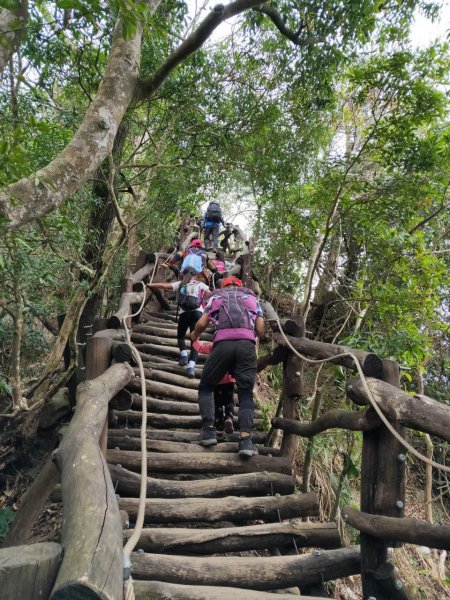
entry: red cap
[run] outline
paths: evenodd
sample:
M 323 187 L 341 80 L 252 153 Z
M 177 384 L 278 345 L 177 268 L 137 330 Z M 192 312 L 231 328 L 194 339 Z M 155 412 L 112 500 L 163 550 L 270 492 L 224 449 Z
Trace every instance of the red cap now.
M 200 239 L 193 239 L 190 244 L 190 247 L 194 247 L 203 248 L 203 245 Z
M 225 278 L 222 282 L 222 288 L 231 285 L 242 287 L 243 287 L 243 284 L 241 280 L 236 277 L 233 276 Z

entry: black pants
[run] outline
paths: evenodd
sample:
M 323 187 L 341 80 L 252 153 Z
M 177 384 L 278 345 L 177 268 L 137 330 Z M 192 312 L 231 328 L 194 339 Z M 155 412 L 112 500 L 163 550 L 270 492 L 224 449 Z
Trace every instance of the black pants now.
M 193 311 L 186 311 L 180 314 L 178 318 L 177 336 L 178 346 L 181 351 L 187 349 L 186 343 L 185 336 L 188 330 L 191 332 L 195 329 L 195 325 L 203 313 L 200 311 L 197 310 Z M 191 347 L 189 356 L 189 360 L 196 362 L 198 357 L 198 353 L 195 349 Z
M 253 422 L 254 413 L 253 388 L 256 376 L 257 367 L 255 343 L 249 340 L 228 340 L 215 343 L 211 352 L 204 366 L 199 386 L 199 405 L 203 426 L 214 426 L 215 412 L 213 394 L 214 388 L 224 375 L 228 372 L 236 379 L 236 383 L 239 403 L 239 416 L 238 421 L 240 431 L 251 433 Z
M 215 422 L 215 426 L 219 431 L 223 429 L 225 419 L 229 418 L 233 419 L 234 413 L 234 383 L 227 383 L 223 384 L 219 384 L 214 387 Z

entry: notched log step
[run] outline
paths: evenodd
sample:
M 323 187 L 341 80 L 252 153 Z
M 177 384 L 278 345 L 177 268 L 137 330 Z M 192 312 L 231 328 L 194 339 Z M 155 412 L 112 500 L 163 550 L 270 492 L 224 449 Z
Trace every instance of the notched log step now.
M 230 474 L 247 473 L 263 471 L 270 471 L 290 475 L 292 471 L 290 460 L 283 457 L 255 456 L 250 459 L 231 454 L 210 452 L 180 456 L 178 453 L 147 453 L 147 473 L 170 473 L 185 474 L 189 473 L 200 474 Z M 128 469 L 136 471 L 141 471 L 141 453 L 136 451 L 114 450 L 107 450 L 107 462 L 114 464 L 119 464 Z
M 165 429 L 172 427 L 175 429 L 201 429 L 201 420 L 200 416 L 190 415 L 173 415 L 167 414 L 147 413 L 147 426 Z M 114 416 L 118 423 L 132 424 L 141 423 L 142 419 L 142 412 L 135 410 L 127 411 L 114 411 Z M 266 424 L 263 419 L 254 419 L 253 425 L 255 430 L 262 430 Z M 237 418 L 235 418 L 234 423 L 235 429 L 237 426 Z
M 344 549 L 324 551 L 300 556 L 266 557 L 193 557 L 138 553 L 132 554 L 132 572 L 135 579 L 146 579 L 193 585 L 228 586 L 262 590 L 270 590 L 296 586 L 304 586 L 358 574 L 360 570 L 360 551 L 358 546 Z
M 205 498 L 152 499 L 146 499 L 145 516 L 145 523 L 162 524 L 196 522 L 216 522 L 226 520 L 236 523 L 256 520 L 275 521 L 305 516 L 316 516 L 319 511 L 318 499 L 315 493 L 310 492 L 305 494 L 294 494 L 287 496 L 271 496 L 252 498 L 246 498 L 230 496 L 222 498 Z M 131 520 L 136 519 L 139 503 L 139 498 L 119 498 L 119 508 L 127 512 Z
M 170 528 L 163 528 L 143 529 L 137 547 L 147 552 L 167 554 L 186 554 L 201 555 L 269 549 L 286 546 L 294 549 L 294 540 L 297 547 L 306 547 L 335 549 L 341 546 L 338 528 L 335 523 L 307 523 L 297 519 L 280 523 L 273 523 L 243 527 L 230 527 L 214 529 Z M 125 540 L 131 536 L 132 530 L 124 531 Z
M 163 453 L 209 453 L 213 452 L 226 453 L 235 453 L 239 450 L 237 441 L 233 442 L 222 442 L 214 446 L 208 448 L 194 442 L 192 443 L 174 442 L 162 440 L 156 440 L 147 438 L 146 447 L 148 451 Z M 124 450 L 140 451 L 141 447 L 141 440 L 137 437 L 123 437 L 118 441 L 113 438 L 108 438 L 108 448 Z M 275 448 L 261 446 L 259 449 L 259 455 L 280 456 L 280 450 Z
M 198 442 L 198 432 L 187 431 L 165 430 L 147 428 L 147 438 L 155 440 L 163 440 L 179 442 Z M 122 428 L 124 429 L 111 429 L 108 436 L 110 439 L 118 441 L 123 438 L 134 437 L 140 438 L 140 429 Z M 263 431 L 253 431 L 252 436 L 253 441 L 258 444 L 265 444 L 267 433 Z M 238 441 L 239 433 L 235 432 L 234 434 L 227 436 L 227 441 Z
M 240 588 L 232 587 L 192 586 L 167 583 L 156 581 L 141 581 L 137 580 L 133 582 L 134 591 L 136 600 L 148 600 L 152 598 L 163 600 L 292 600 L 296 597 L 291 594 L 277 593 L 274 597 L 274 593 L 249 590 Z M 308 596 L 302 596 L 302 600 L 323 600 L 323 598 Z
M 147 477 L 147 498 L 177 498 L 237 496 L 246 495 L 250 497 L 277 494 L 285 495 L 294 493 L 294 481 L 292 476 L 271 472 L 260 472 L 227 476 L 210 479 L 205 479 L 184 481 L 159 479 Z M 141 476 L 118 465 L 109 465 L 110 474 L 117 493 L 124 496 L 139 496 Z

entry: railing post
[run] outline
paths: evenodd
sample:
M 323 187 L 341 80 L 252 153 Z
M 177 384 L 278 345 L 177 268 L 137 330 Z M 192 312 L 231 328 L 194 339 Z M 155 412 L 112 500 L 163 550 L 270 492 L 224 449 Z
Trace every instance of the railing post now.
M 378 515 L 402 517 L 404 513 L 405 491 L 405 452 L 402 446 L 385 427 L 381 427 L 363 433 L 363 446 L 361 472 L 361 511 Z M 387 562 L 388 554 L 388 544 L 385 540 L 361 533 L 360 539 L 361 545 L 361 568 L 363 592 L 363 599 L 367 600 L 371 597 L 381 600 L 393 600 L 386 593 L 376 576 L 377 571 Z M 379 379 L 400 388 L 400 373 L 398 364 L 388 360 L 383 360 L 383 371 Z M 404 429 L 400 424 L 391 423 L 400 434 Z

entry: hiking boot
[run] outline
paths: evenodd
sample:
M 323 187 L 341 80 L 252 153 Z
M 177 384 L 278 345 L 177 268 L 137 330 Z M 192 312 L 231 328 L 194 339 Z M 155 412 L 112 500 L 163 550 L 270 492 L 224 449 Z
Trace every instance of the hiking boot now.
M 222 430 L 217 429 L 215 430 L 217 439 L 218 442 L 224 441 L 224 431 Z
M 188 356 L 186 355 L 180 355 L 179 363 L 179 366 L 186 366 L 188 363 Z
M 193 367 L 187 367 L 186 372 L 187 377 L 191 379 L 193 379 L 195 376 L 195 368 Z
M 258 454 L 257 446 L 253 444 L 251 436 L 247 436 L 239 439 L 239 455 L 246 456 L 250 457 Z
M 224 432 L 228 435 L 230 435 L 234 433 L 233 419 L 231 417 L 227 417 L 224 422 Z
M 200 434 L 198 439 L 200 444 L 204 446 L 211 446 L 217 444 L 217 440 L 216 433 L 214 427 L 206 426 L 201 428 Z

